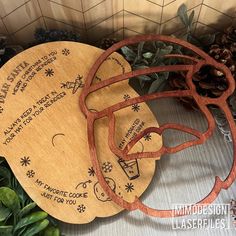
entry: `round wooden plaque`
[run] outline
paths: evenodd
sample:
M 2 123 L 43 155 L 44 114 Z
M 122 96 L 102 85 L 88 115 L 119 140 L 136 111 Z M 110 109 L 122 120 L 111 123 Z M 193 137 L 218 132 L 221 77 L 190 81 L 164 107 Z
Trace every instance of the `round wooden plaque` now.
M 33 47 L 17 55 L 0 69 L 0 141 L 1 155 L 5 156 L 9 164 L 20 183 L 32 199 L 44 210 L 59 220 L 70 223 L 89 223 L 96 217 L 105 217 L 114 215 L 122 210 L 107 197 L 97 180 L 90 160 L 87 139 L 87 126 L 86 119 L 80 111 L 78 101 L 87 73 L 103 50 L 84 44 L 71 42 L 52 42 Z M 110 152 L 108 145 L 108 126 L 106 118 L 96 121 L 95 132 L 97 151 L 101 166 L 108 183 L 118 195 L 132 202 L 136 196 L 140 196 L 148 186 L 153 176 L 155 169 L 155 159 L 128 161 L 124 162 Z M 117 145 L 122 149 L 129 140 L 145 128 L 152 126 L 158 126 L 156 119 L 146 104 L 138 104 L 115 113 L 117 124 L 116 137 Z M 132 88 L 125 81 L 95 92 L 88 97 L 88 105 L 90 109 L 98 110 L 120 101 L 131 97 L 138 96 Z M 114 53 L 103 64 L 94 79 L 93 83 L 98 83 L 106 78 L 130 71 L 130 66 L 120 54 Z M 161 147 L 162 141 L 160 136 L 152 134 L 145 137 L 134 148 L 138 151 L 150 151 Z

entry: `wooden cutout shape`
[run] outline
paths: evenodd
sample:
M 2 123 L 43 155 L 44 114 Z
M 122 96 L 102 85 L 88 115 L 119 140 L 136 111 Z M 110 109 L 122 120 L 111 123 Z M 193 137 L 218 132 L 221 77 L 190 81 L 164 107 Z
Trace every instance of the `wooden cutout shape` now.
M 233 146 L 234 150 L 232 167 L 229 174 L 225 180 L 221 180 L 220 177 L 216 176 L 214 185 L 210 193 L 196 204 L 209 204 L 214 201 L 222 189 L 227 189 L 236 180 L 236 126 L 227 102 L 227 98 L 235 91 L 235 81 L 229 69 L 224 65 L 217 62 L 204 52 L 195 46 L 185 41 L 171 37 L 159 35 L 142 35 L 126 39 L 117 43 L 105 51 L 97 60 L 91 69 L 86 79 L 86 82 L 80 97 L 80 107 L 87 119 L 87 125 L 88 139 L 90 154 L 95 172 L 99 182 L 106 194 L 119 206 L 129 210 L 134 210 L 138 209 L 148 215 L 158 217 L 172 217 L 186 214 L 186 207 L 177 214 L 173 209 L 164 210 L 154 209 L 144 204 L 138 197 L 132 202 L 127 201 L 116 194 L 109 186 L 106 182 L 99 163 L 99 155 L 95 141 L 96 135 L 94 132 L 94 125 L 97 120 L 107 118 L 109 121 L 109 135 L 108 142 L 111 152 L 118 156 L 124 160 L 151 160 L 154 158 L 166 153 L 175 153 L 191 146 L 202 144 L 212 135 L 215 127 L 215 122 L 213 116 L 206 105 L 215 105 L 219 107 L 225 115 L 230 127 L 233 141 Z M 208 128 L 205 132 L 201 132 L 192 128 L 182 125 L 174 123 L 168 123 L 159 127 L 151 126 L 147 128 L 134 137 L 125 147 L 124 149 L 120 149 L 115 143 L 114 139 L 116 123 L 116 118 L 114 113 L 130 106 L 157 99 L 169 97 L 192 97 L 206 118 L 208 123 Z M 106 80 L 96 84 L 91 83 L 96 73 L 100 66 L 109 55 L 124 46 L 130 45 L 146 41 L 161 41 L 179 45 L 197 55 L 197 58 L 186 55 L 165 55 L 169 57 L 181 58 L 192 62 L 178 65 L 159 66 L 150 68 L 141 69 L 112 77 Z M 86 102 L 87 96 L 98 90 L 136 76 L 153 73 L 163 72 L 166 71 L 186 71 L 186 83 L 190 89 L 183 90 L 159 92 L 133 98 L 107 107 L 100 111 L 91 111 L 87 109 Z M 220 97 L 214 98 L 203 97 L 198 94 L 192 79 L 193 74 L 199 71 L 203 65 L 210 65 L 224 73 L 228 83 L 228 88 Z M 162 147 L 153 152 L 148 151 L 129 153 L 135 144 L 147 134 L 157 134 L 161 135 L 165 129 L 173 129 L 182 131 L 193 135 L 197 139 L 185 142 L 175 147 L 166 147 L 163 143 Z M 188 206 L 190 213 L 197 209 L 197 207 Z
M 11 168 L 22 186 L 32 199 L 44 210 L 54 217 L 64 222 L 81 224 L 90 222 L 96 217 L 105 217 L 115 215 L 124 209 L 114 204 L 104 192 L 97 180 L 89 155 L 86 127 L 86 120 L 79 108 L 78 100 L 82 89 L 85 83 L 84 79 L 92 66 L 103 50 L 84 44 L 72 42 L 54 42 L 36 46 L 24 51 L 13 58 L 0 69 L 1 82 L 0 87 L 0 141 L 1 155 L 5 157 Z M 106 141 L 108 134 L 106 127 L 107 119 L 100 119 L 96 127 L 98 140 L 97 149 L 100 154 L 101 167 L 107 183 L 113 191 L 128 201 L 133 201 L 136 195 L 140 196 L 148 186 L 153 176 L 155 169 L 155 160 L 138 160 L 124 161 L 118 159 L 110 151 Z M 132 112 L 128 116 L 125 110 L 118 113 L 118 122 L 123 125 L 121 129 L 117 130 L 116 141 L 120 146 L 124 146 L 136 132 L 140 132 L 149 126 L 158 126 L 157 122 L 147 105 L 143 105 L 128 109 Z M 116 103 L 137 96 L 136 92 L 125 81 L 114 87 L 108 88 L 104 94 L 96 93 L 87 100 L 95 100 L 101 108 L 107 105 L 107 99 Z M 100 69 L 96 74 L 94 84 L 107 78 L 129 72 L 131 67 L 120 54 L 114 53 L 105 61 Z M 151 150 L 153 145 L 162 145 L 162 138 L 158 135 L 154 135 L 139 141 L 136 147 L 136 151 Z M 115 90 L 120 90 L 120 94 L 114 93 Z M 95 110 L 91 105 L 90 110 Z

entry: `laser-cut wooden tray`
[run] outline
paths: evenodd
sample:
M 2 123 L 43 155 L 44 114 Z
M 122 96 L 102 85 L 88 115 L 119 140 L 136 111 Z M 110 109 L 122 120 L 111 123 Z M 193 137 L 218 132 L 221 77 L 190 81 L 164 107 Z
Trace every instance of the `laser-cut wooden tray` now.
M 87 140 L 86 120 L 79 107 L 79 97 L 89 70 L 95 61 L 101 54 L 103 50 L 83 44 L 70 42 L 55 42 L 40 45 L 29 49 L 19 54 L 4 65 L 0 70 L 0 145 L 1 155 L 5 157 L 20 183 L 29 195 L 40 207 L 59 220 L 70 223 L 88 223 L 96 217 L 104 217 L 111 216 L 120 212 L 121 208 L 111 201 L 100 186 L 95 175 L 90 159 Z M 153 176 L 155 168 L 155 159 L 123 161 L 111 153 L 107 143 L 108 133 L 108 119 L 101 119 L 95 124 L 96 143 L 102 170 L 107 182 L 114 192 L 127 201 L 132 202 L 136 196 L 140 196 L 148 186 Z M 150 126 L 158 126 L 156 119 L 149 109 L 146 104 L 133 104 L 135 105 L 116 113 L 118 128 L 116 132 L 116 144 L 122 149 L 130 140 L 136 134 Z M 116 103 L 138 96 L 126 81 L 119 83 L 100 90 L 88 97 L 87 104 L 90 110 L 98 110 Z M 93 83 L 130 71 L 130 66 L 121 56 L 115 53 L 106 60 L 96 75 Z M 147 134 L 133 149 L 139 152 L 160 148 L 162 144 L 161 136 Z
M 235 80 L 227 66 L 216 61 L 199 48 L 183 40 L 163 35 L 141 35 L 125 39 L 115 44 L 104 52 L 96 61 L 90 70 L 80 97 L 80 108 L 87 118 L 88 136 L 90 155 L 97 178 L 104 191 L 116 204 L 128 210 L 139 210 L 150 216 L 161 217 L 174 217 L 189 214 L 196 211 L 196 205 L 203 204 L 211 204 L 217 197 L 222 189 L 228 189 L 236 179 L 236 125 L 227 100 L 235 91 Z M 126 161 L 137 160 L 143 160 L 157 157 L 164 154 L 172 154 L 192 146 L 202 144 L 210 138 L 214 131 L 216 124 L 213 116 L 208 107 L 213 105 L 218 107 L 224 114 L 230 128 L 234 150 L 232 166 L 227 177 L 223 180 L 218 176 L 215 177 L 215 182 L 209 193 L 196 203 L 188 205 L 189 210 L 187 214 L 184 208 L 177 213 L 170 209 L 158 209 L 148 206 L 140 200 L 138 195 L 133 202 L 129 202 L 122 198 L 114 192 L 106 181 L 100 166 L 98 150 L 96 140 L 95 124 L 101 119 L 107 118 L 109 123 L 109 137 L 108 142 L 111 152 L 117 155 Z M 191 127 L 175 123 L 167 123 L 163 124 L 159 127 L 151 126 L 145 129 L 134 137 L 130 142 L 126 144 L 123 150 L 119 149 L 114 140 L 117 125 L 115 113 L 134 105 L 141 104 L 148 101 L 156 100 L 171 97 L 191 97 L 199 107 L 199 111 L 205 116 L 208 126 L 206 130 L 202 132 Z M 124 46 L 140 43 L 147 41 L 159 41 L 180 46 L 187 51 L 186 55 L 178 54 L 169 54 L 164 57 L 171 58 L 181 59 L 181 63 L 156 66 L 140 69 L 116 76 L 110 78 L 97 84 L 93 85 L 92 81 L 98 70 L 107 57 Z M 102 89 L 108 88 L 113 85 L 131 78 L 146 74 L 165 72 L 170 72 L 179 71 L 186 72 L 185 76 L 185 80 L 187 87 L 183 90 L 165 91 L 148 94 L 117 103 L 100 111 L 91 111 L 88 106 L 86 101 L 91 94 Z M 214 98 L 200 95 L 193 81 L 194 74 L 199 72 L 201 68 L 207 65 L 219 71 L 224 75 L 227 83 L 227 89 L 219 96 Z M 150 152 L 143 150 L 141 153 L 132 149 L 143 138 L 147 135 L 154 134 L 162 135 L 163 131 L 171 129 L 182 131 L 193 135 L 195 138 L 184 142 L 174 147 L 170 147 L 163 144 L 160 148 Z

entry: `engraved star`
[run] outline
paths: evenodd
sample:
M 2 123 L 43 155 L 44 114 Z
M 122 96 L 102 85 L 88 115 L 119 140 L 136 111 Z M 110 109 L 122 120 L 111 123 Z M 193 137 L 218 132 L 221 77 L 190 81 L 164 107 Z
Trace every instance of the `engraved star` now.
M 134 185 L 131 183 L 127 183 L 125 186 L 125 190 L 128 192 L 126 193 L 131 192 L 134 190 Z
M 26 166 L 30 165 L 31 160 L 30 159 L 29 157 L 24 156 L 23 159 L 22 157 L 20 161 L 21 165 L 22 166 Z
M 126 102 L 128 99 L 130 99 L 130 95 L 126 94 L 123 96 L 123 98 Z
M 151 138 L 151 134 L 149 133 L 145 135 L 144 134 L 144 139 L 145 141 L 149 141 L 153 138 Z
M 89 176 L 95 176 L 95 172 L 93 168 L 94 167 L 90 167 L 89 169 L 88 167 L 88 172 Z
M 49 68 L 45 70 L 45 75 L 48 77 L 50 77 L 54 75 L 54 70 L 50 68 Z
M 138 104 L 133 104 L 132 107 L 132 109 L 134 112 L 138 112 L 140 109 L 140 105 Z

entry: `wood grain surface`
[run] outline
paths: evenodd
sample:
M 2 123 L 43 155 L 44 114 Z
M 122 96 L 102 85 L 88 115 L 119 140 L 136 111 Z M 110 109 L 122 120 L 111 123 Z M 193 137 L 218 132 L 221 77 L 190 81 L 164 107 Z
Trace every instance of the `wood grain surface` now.
M 32 199 L 44 210 L 56 218 L 69 223 L 88 223 L 96 217 L 105 217 L 114 215 L 123 210 L 112 202 L 101 188 L 94 173 L 90 159 L 87 141 L 86 121 L 84 115 L 80 112 L 78 99 L 84 84 L 84 80 L 91 66 L 102 52 L 102 50 L 84 44 L 69 42 L 56 42 L 41 45 L 31 48 L 19 54 L 3 66 L 0 71 L 1 80 L 0 109 L 0 141 L 1 155 L 5 156 L 9 164 L 20 183 Z M 104 118 L 95 123 L 96 144 L 101 168 L 109 185 L 116 193 L 127 201 L 133 201 L 135 196 L 140 196 L 148 186 L 153 176 L 155 168 L 155 159 L 143 160 L 120 161 L 118 157 L 111 153 L 107 144 L 108 136 L 108 121 Z M 152 126 L 158 126 L 156 119 L 145 103 L 119 111 L 116 115 L 118 126 L 115 139 L 117 145 L 121 148 L 133 137 L 147 127 Z M 88 99 L 88 106 L 90 110 L 98 110 L 115 103 L 137 96 L 136 92 L 125 81 L 92 94 Z M 119 54 L 112 54 L 104 63 L 94 78 L 93 83 L 130 71 L 130 65 Z M 158 135 L 144 137 L 134 148 L 136 152 L 149 151 L 158 148 L 162 145 L 162 138 Z

